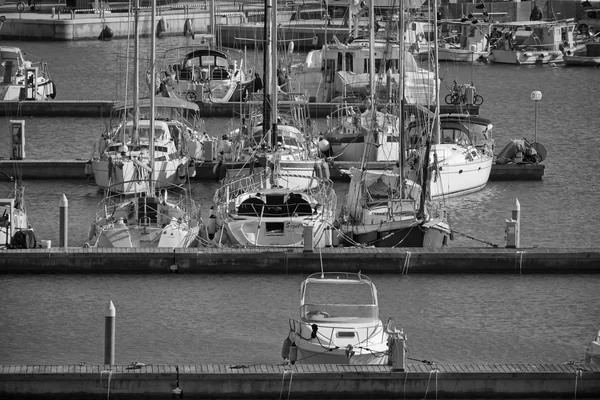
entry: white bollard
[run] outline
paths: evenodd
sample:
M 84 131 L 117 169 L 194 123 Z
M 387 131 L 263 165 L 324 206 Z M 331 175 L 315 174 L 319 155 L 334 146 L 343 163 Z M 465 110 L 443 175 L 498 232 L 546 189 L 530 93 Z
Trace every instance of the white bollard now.
M 59 230 L 60 236 L 59 247 L 68 247 L 68 201 L 65 195 L 63 194 L 59 203 L 60 210 L 59 215 Z
M 398 331 L 395 329 L 390 331 L 390 338 L 388 344 L 389 354 L 388 363 L 391 367 L 392 371 L 397 371 L 404 372 L 405 368 L 406 360 L 406 340 L 407 338 L 402 329 Z

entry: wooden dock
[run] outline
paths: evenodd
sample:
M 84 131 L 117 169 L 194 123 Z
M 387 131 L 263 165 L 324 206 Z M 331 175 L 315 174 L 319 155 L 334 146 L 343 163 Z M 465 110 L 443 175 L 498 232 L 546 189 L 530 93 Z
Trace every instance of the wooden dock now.
M 243 399 L 281 399 L 283 393 L 286 399 L 414 399 L 483 398 L 487 399 L 600 398 L 600 365 L 571 364 L 408 364 L 403 371 L 393 371 L 390 366 L 336 365 L 249 365 L 239 364 L 217 365 L 146 365 L 136 369 L 121 365 L 0 365 L 0 395 L 4 400 L 29 398 L 44 399 L 64 398 L 77 399 L 155 399 L 178 398 Z
M 0 274 L 39 274 L 44 273 L 67 274 L 132 274 L 168 274 L 172 273 L 193 274 L 308 274 L 320 272 L 324 268 L 329 271 L 361 272 L 367 274 L 459 274 L 565 274 L 580 273 L 595 274 L 600 273 L 600 248 L 580 249 L 532 248 L 407 248 L 339 247 L 328 247 L 307 252 L 302 248 L 276 248 L 258 247 L 246 248 L 210 247 L 188 248 L 103 248 L 56 247 L 18 250 L 7 250 L 0 253 Z

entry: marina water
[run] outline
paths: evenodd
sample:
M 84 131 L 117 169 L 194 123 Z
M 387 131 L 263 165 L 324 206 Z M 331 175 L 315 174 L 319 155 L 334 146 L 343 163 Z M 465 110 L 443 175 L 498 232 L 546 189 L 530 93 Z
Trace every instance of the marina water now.
M 0 275 L 0 364 L 102 364 L 104 310 L 110 299 L 117 308 L 117 363 L 277 363 L 289 317 L 297 317 L 300 276 L 254 275 L 250 264 L 248 275 L 81 276 L 77 275 Z M 479 114 L 492 120 L 497 153 L 512 139 L 534 140 L 534 104 L 529 95 L 536 89 L 544 95 L 538 105 L 537 138 L 548 150 L 543 181 L 490 182 L 481 192 L 446 200 L 456 234 L 452 247 L 506 246 L 504 228 L 517 198 L 521 205 L 521 247 L 580 248 L 598 247 L 600 243 L 600 220 L 598 216 L 600 121 L 598 102 L 600 68 L 567 68 L 561 65 L 523 66 L 441 63 L 442 91 L 454 81 L 474 84 L 485 100 Z M 379 290 L 382 320 L 390 317 L 408 333 L 410 359 L 457 363 L 557 363 L 582 359 L 584 349 L 600 326 L 600 313 L 597 307 L 600 279 L 594 275 L 410 275 L 399 274 L 395 276 L 371 276 Z M 122 100 L 125 40 L 71 42 L 32 42 L 2 41 L 2 45 L 14 45 L 48 62 L 59 100 Z M 58 242 L 59 200 L 66 193 L 69 203 L 69 246 L 82 246 L 87 240 L 88 229 L 102 195 L 92 181 L 25 181 L 27 209 L 38 239 L 50 239 L 55 247 Z M 105 128 L 105 118 L 26 118 L 26 158 L 31 159 L 89 159 L 92 145 Z M 205 219 L 218 181 L 192 183 L 193 196 L 202 203 Z M 9 158 L 8 120 L 21 118 L 17 115 L 0 119 L 0 157 Z M 172 46 L 193 46 L 193 40 L 181 37 L 159 39 L 157 54 Z M 231 118 L 207 118 L 207 132 L 221 135 Z M 334 183 L 341 205 L 347 191 L 347 183 Z M 250 66 L 263 57 L 247 52 Z M 325 130 L 324 119 L 316 123 Z

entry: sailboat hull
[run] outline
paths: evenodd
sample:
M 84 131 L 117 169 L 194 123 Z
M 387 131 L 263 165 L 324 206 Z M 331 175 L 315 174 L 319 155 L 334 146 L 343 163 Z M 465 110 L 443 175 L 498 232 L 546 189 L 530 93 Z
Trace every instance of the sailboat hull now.
M 127 194 L 144 192 L 148 190 L 148 172 L 132 161 L 127 161 L 117 164 L 110 163 L 104 160 L 92 160 L 92 170 L 96 184 L 101 188 L 105 189 L 111 187 L 112 190 Z M 187 158 L 178 160 L 160 161 L 155 161 L 155 172 L 156 188 L 162 188 L 180 184 L 184 182 L 187 175 L 183 175 L 183 179 L 179 176 L 178 167 L 182 164 L 186 165 L 186 173 L 187 171 Z
M 475 192 L 483 189 L 486 185 L 489 179 L 493 162 L 492 156 L 475 157 L 472 161 L 464 161 L 455 163 L 440 163 L 437 171 L 432 178 L 430 184 L 430 188 L 431 198 L 449 197 L 463 195 Z

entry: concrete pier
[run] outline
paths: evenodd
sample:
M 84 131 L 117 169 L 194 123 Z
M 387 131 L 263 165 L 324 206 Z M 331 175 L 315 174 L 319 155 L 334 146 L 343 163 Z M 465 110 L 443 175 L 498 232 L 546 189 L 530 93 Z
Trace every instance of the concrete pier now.
M 487 399 L 600 398 L 600 366 L 579 364 L 408 364 L 404 372 L 392 371 L 390 366 L 334 365 L 232 365 L 146 365 L 136 368 L 120 365 L 56 366 L 0 366 L 0 396 L 4 399 L 51 399 L 58 398 L 81 399 L 169 399 L 177 386 L 186 398 L 234 399 L 279 399 L 283 398 L 304 399 L 414 399 L 483 398 Z
M 252 273 L 287 274 L 307 274 L 320 272 L 322 268 L 329 271 L 361 272 L 367 274 L 390 273 L 396 274 L 469 273 L 543 274 L 600 273 L 600 248 L 582 249 L 530 248 L 511 249 L 489 248 L 357 248 L 350 247 L 317 249 L 313 252 L 304 252 L 302 248 L 80 248 L 70 247 L 2 251 L 0 255 L 0 274 L 37 274 L 41 273 L 68 274 L 136 273 L 155 274 L 183 273 L 188 274 Z
M 22 179 L 26 181 L 31 180 L 87 179 L 94 179 L 85 175 L 85 165 L 89 159 L 61 160 L 0 160 L 0 171 L 10 175 L 16 170 L 20 171 Z M 493 164 L 489 181 L 518 180 L 542 180 L 544 165 L 520 165 L 514 164 L 509 168 L 505 165 L 499 165 Z M 216 163 L 212 162 L 196 162 L 196 175 L 192 178 L 194 181 L 215 180 L 213 169 Z M 341 172 L 359 164 L 354 162 L 336 162 L 334 167 L 330 168 L 331 180 L 349 180 L 349 176 Z M 372 169 L 383 169 L 388 163 L 374 162 L 367 165 Z M 541 174 L 530 174 L 531 167 L 542 171 Z M 239 163 L 239 167 L 244 163 Z
M 39 117 L 54 117 L 58 116 L 71 117 L 108 117 L 113 109 L 115 102 L 106 100 L 65 100 L 56 99 L 45 101 L 0 101 L 0 116 Z M 200 114 L 201 118 L 216 117 L 226 117 L 230 118 L 241 113 L 247 113 L 249 109 L 249 104 L 245 102 L 230 102 L 222 103 L 206 101 L 199 101 L 195 103 L 200 107 Z M 324 103 L 309 101 L 306 107 L 308 114 L 311 118 L 324 118 L 334 112 L 341 103 Z M 480 106 L 469 105 L 461 107 L 450 105 L 444 105 L 440 107 L 442 113 L 448 113 L 467 112 L 472 115 L 478 115 Z M 284 111 L 289 110 L 291 103 L 280 102 L 280 110 Z M 348 103 L 348 105 L 356 107 L 364 111 L 365 103 Z M 408 109 L 412 109 L 409 104 Z

